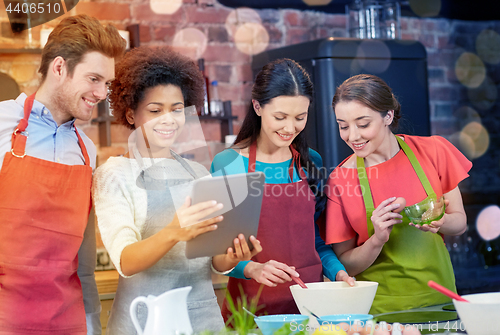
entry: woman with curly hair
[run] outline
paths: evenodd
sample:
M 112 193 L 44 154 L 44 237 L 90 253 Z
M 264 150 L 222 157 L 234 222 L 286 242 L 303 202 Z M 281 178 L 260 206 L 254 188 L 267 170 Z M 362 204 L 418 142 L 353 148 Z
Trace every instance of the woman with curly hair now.
M 188 298 L 188 312 L 194 332 L 205 330 L 219 331 L 224 325 L 211 281 L 211 268 L 216 272 L 229 271 L 240 261 L 249 259 L 261 250 L 259 242 L 251 236 L 254 249 L 250 251 L 243 234 L 234 239 L 234 248 L 229 248 L 225 255 L 192 259 L 187 259 L 185 255 L 185 242 L 199 235 L 216 229 L 222 217 L 201 221 L 201 219 L 221 208 L 214 200 L 190 206 L 189 182 L 209 174 L 205 168 L 196 162 L 185 160 L 172 150 L 172 146 L 180 134 L 186 121 L 186 106 L 199 106 L 203 100 L 203 78 L 194 62 L 168 48 L 154 48 L 140 47 L 128 52 L 117 66 L 116 77 L 110 88 L 110 102 L 116 119 L 134 131 L 129 142 L 129 152 L 123 157 L 112 157 L 95 171 L 93 195 L 98 224 L 103 242 L 116 268 L 121 275 L 107 328 L 109 334 L 136 334 L 128 311 L 132 300 L 138 296 L 159 295 L 171 289 L 188 286 L 193 286 Z M 147 313 L 139 304 L 138 315 L 139 322 L 144 329 Z M 185 203 L 176 210 L 175 199 L 186 199 Z

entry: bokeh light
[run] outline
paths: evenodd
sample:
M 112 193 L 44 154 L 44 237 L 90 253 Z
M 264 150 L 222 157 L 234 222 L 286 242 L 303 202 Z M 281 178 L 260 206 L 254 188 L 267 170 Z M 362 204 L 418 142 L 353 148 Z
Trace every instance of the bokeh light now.
M 494 31 L 489 29 L 485 29 L 477 36 L 476 41 L 476 51 L 479 57 L 485 62 L 491 64 L 496 64 L 500 63 L 500 34 Z
M 475 88 L 479 87 L 484 80 L 486 76 L 486 70 L 484 64 L 480 58 L 476 55 L 468 52 L 463 52 L 457 60 L 455 64 L 455 73 L 458 80 L 465 86 L 471 88 Z
M 474 146 L 474 142 L 467 133 L 458 132 L 453 134 L 452 134 L 449 139 L 451 143 L 461 151 L 468 159 L 472 159 L 472 157 L 474 154 L 475 150 Z
M 304 3 L 310 6 L 324 6 L 329 4 L 333 0 L 302 0 Z
M 341 73 L 349 75 L 360 73 L 361 67 L 358 62 L 357 58 L 340 57 L 337 61 L 332 62 L 335 70 Z M 358 46 L 357 42 L 346 39 L 347 40 L 338 40 L 337 43 L 332 44 L 332 54 L 337 55 L 351 54 L 356 53 Z M 330 36 L 329 40 L 333 41 L 335 39 Z
M 205 51 L 207 46 L 207 38 L 205 34 L 201 31 L 195 28 L 185 28 L 176 33 L 174 37 L 172 45 L 176 50 L 193 59 L 199 59 Z
M 389 49 L 386 44 L 382 41 L 378 40 L 369 40 L 361 42 L 357 50 L 356 57 L 359 61 L 359 65 L 368 73 L 372 73 L 376 74 L 385 72 L 389 66 L 391 61 L 391 53 Z
M 254 55 L 259 53 L 265 50 L 269 43 L 269 36 L 267 31 L 261 24 L 248 22 L 238 27 L 235 33 L 234 38 L 237 49 L 242 52 L 249 55 Z
M 417 16 L 424 17 L 433 17 L 438 15 L 441 9 L 441 0 L 409 0 L 409 5 L 412 10 Z
M 500 236 L 500 208 L 496 205 L 493 205 L 483 208 L 477 217 L 476 222 L 476 227 L 477 231 L 481 238 L 487 241 L 493 240 Z
M 150 0 L 150 7 L 152 11 L 158 14 L 173 14 L 178 11 L 181 7 L 184 1 L 180 0 Z
M 456 129 L 462 129 L 468 124 L 472 122 L 482 123 L 481 122 L 481 118 L 477 111 L 474 109 L 468 106 L 463 106 L 459 108 L 453 113 L 454 119 L 456 119 L 458 124 Z
M 234 36 L 238 27 L 246 23 L 254 23 L 261 24 L 262 22 L 259 14 L 255 10 L 248 8 L 238 8 L 234 10 L 227 16 L 226 20 L 225 27 L 229 36 Z
M 471 159 L 475 159 L 481 157 L 488 149 L 490 141 L 489 134 L 488 132 L 482 124 L 478 122 L 469 122 L 459 133 L 453 134 L 450 140 L 456 146 L 462 151 L 467 158 Z
M 495 84 L 492 79 L 487 75 L 485 79 L 478 88 L 471 88 L 467 90 L 468 97 L 472 104 L 477 108 L 481 110 L 487 110 L 491 108 L 496 102 L 498 95 L 497 88 Z

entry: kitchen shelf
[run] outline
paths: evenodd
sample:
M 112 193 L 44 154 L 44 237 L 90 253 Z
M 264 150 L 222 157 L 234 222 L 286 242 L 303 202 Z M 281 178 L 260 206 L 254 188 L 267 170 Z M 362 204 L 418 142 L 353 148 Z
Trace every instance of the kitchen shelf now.
M 236 120 L 237 118 L 237 116 L 216 116 L 206 115 L 202 115 L 198 117 L 200 118 L 198 119 L 203 120 Z
M 100 147 L 106 147 L 111 146 L 111 124 L 116 120 L 111 114 L 109 109 L 109 105 L 106 99 L 98 103 L 98 116 L 90 121 L 98 124 L 99 142 Z
M 237 120 L 237 116 L 233 116 L 232 113 L 231 101 L 224 101 L 223 106 L 224 116 L 220 116 L 204 115 L 198 116 L 200 120 L 205 121 L 216 121 L 220 122 L 221 141 L 225 143 L 225 136 L 229 135 L 233 135 L 233 120 Z

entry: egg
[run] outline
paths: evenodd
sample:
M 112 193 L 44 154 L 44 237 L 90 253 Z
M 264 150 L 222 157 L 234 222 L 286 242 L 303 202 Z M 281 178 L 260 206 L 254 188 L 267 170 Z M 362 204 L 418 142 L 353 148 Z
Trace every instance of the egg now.
M 312 335 L 347 335 L 347 333 L 345 331 L 338 327 L 335 327 L 335 325 L 323 325 L 316 329 Z
M 391 326 L 386 323 L 387 322 L 382 321 L 377 325 L 375 326 L 375 330 L 373 333 L 373 335 L 391 335 L 390 328 L 391 330 Z
M 355 321 L 349 328 L 347 332 L 348 335 L 352 335 L 356 334 L 363 335 L 370 335 L 371 331 L 374 326 L 372 321 L 367 321 L 365 325 L 364 323 L 359 321 Z
M 353 335 L 357 334 L 362 335 L 370 335 L 371 331 L 371 328 L 369 329 L 360 325 L 352 325 L 347 332 L 348 335 Z
M 363 332 L 363 335 L 364 335 L 364 327 L 360 326 L 362 325 L 355 324 L 351 324 L 350 327 L 348 324 L 348 328 L 347 333 L 348 335 L 359 334 L 361 335 L 361 332 Z
M 421 333 L 416 326 L 412 326 L 406 327 L 405 325 L 405 328 L 403 330 L 403 335 L 421 335 Z
M 391 204 L 396 204 L 396 203 L 400 204 L 400 206 L 392 211 L 392 212 L 399 213 L 404 209 L 406 205 L 406 201 L 405 198 L 401 197 L 397 197 Z

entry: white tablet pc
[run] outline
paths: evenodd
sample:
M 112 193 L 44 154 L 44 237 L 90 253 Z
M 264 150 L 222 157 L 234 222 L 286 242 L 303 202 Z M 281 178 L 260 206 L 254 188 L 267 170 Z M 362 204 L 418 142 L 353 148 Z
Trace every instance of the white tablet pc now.
M 194 181 L 191 196 L 192 204 L 213 200 L 225 205 L 222 209 L 210 215 L 207 219 L 219 215 L 223 215 L 224 219 L 216 225 L 219 227 L 214 231 L 202 234 L 191 240 L 186 243 L 186 258 L 192 258 L 225 254 L 228 247 L 233 247 L 233 241 L 240 233 L 244 234 L 251 249 L 252 246 L 248 239 L 250 235 L 257 236 L 258 226 L 262 200 L 264 192 L 265 176 L 263 172 L 254 172 L 246 174 L 238 174 L 199 179 Z

